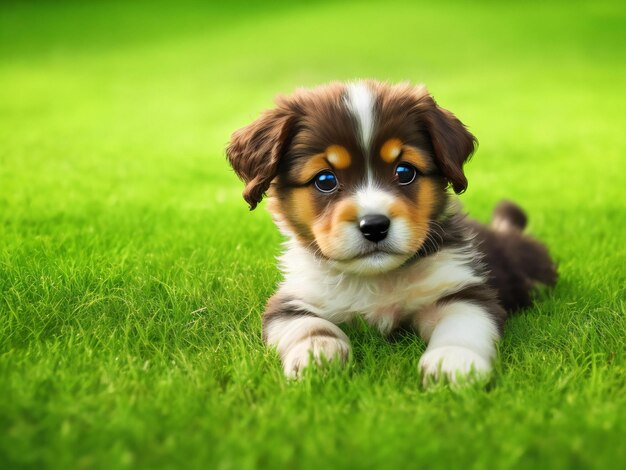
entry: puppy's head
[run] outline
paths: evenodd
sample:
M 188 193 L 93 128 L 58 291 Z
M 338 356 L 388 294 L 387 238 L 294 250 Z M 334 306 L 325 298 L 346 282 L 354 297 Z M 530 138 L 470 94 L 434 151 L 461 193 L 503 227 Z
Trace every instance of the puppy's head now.
M 430 229 L 445 208 L 447 187 L 451 186 L 456 193 L 464 191 L 468 185 L 462 167 L 474 150 L 475 139 L 455 116 L 438 106 L 425 88 L 365 81 L 345 85 L 336 83 L 311 90 L 300 90 L 290 96 L 277 98 L 277 107 L 265 112 L 255 122 L 233 134 L 227 153 L 230 164 L 245 183 L 244 198 L 253 210 L 267 191 L 270 198 L 269 209 L 281 227 L 318 255 L 329 260 L 340 270 L 363 274 L 381 273 L 397 268 L 418 252 L 427 239 Z

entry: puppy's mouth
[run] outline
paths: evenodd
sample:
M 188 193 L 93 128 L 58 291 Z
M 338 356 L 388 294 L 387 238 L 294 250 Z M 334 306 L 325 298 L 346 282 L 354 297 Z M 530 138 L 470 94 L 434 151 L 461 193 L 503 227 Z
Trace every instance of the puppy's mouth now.
M 400 266 L 409 257 L 406 253 L 395 250 L 392 247 L 386 246 L 373 245 L 366 248 L 364 247 L 355 255 L 339 259 L 334 259 L 335 267 L 344 272 L 353 273 L 359 275 L 373 275 L 387 272 Z
M 352 257 L 339 260 L 337 261 L 353 261 L 358 260 L 380 258 L 386 256 L 392 256 L 405 255 L 405 253 L 395 250 L 391 249 L 375 244 Z

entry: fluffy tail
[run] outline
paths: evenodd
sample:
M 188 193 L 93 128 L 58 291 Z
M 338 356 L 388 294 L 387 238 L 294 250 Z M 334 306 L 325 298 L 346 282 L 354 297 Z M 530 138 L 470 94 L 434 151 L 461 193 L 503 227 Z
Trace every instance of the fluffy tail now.
M 534 287 L 542 284 L 551 286 L 555 284 L 558 276 L 556 266 L 547 249 L 542 243 L 523 232 L 527 224 L 528 219 L 524 211 L 515 203 L 508 201 L 502 201 L 495 207 L 490 227 L 491 235 L 485 233 L 485 242 L 484 246 L 487 260 L 492 272 L 492 282 L 499 291 L 501 300 L 507 310 L 516 310 L 531 304 L 531 293 Z
M 491 226 L 492 229 L 498 232 L 506 232 L 513 231 L 522 232 L 526 227 L 528 219 L 522 208 L 511 201 L 501 200 L 494 209 L 492 217 Z

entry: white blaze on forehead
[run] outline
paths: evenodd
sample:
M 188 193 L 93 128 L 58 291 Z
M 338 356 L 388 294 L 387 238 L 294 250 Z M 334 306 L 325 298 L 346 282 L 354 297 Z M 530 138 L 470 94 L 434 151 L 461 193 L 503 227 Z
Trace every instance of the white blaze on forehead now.
M 359 130 L 359 137 L 364 151 L 367 155 L 373 133 L 374 121 L 374 107 L 375 97 L 370 88 L 364 82 L 355 82 L 347 85 L 347 93 L 344 98 L 346 105 L 356 120 Z
M 356 192 L 356 201 L 358 209 L 359 218 L 369 214 L 379 214 L 388 215 L 389 208 L 394 201 L 394 196 L 391 194 L 373 185 L 368 185 Z

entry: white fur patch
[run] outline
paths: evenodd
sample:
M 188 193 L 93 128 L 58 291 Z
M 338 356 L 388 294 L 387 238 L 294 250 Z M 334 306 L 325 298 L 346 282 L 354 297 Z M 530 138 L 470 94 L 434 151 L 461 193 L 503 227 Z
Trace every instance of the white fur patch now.
M 459 301 L 446 304 L 433 306 L 417 317 L 415 322 L 423 338 L 429 342 L 428 347 L 418 363 L 423 373 L 426 382 L 431 377 L 437 379 L 442 375 L 452 382 L 473 373 L 480 375 L 490 373 L 492 366 L 492 362 L 495 355 L 495 343 L 499 337 L 498 330 L 491 316 L 481 307 L 470 302 Z
M 375 98 L 371 89 L 364 82 L 356 82 L 347 85 L 347 93 L 344 99 L 348 109 L 354 117 L 358 125 L 359 135 L 361 145 L 366 157 L 368 180 L 372 180 L 372 172 L 371 165 L 369 161 L 369 151 L 374 130 L 374 110 Z
M 369 214 L 377 214 L 388 215 L 390 205 L 395 201 L 396 197 L 385 190 L 379 188 L 372 184 L 369 184 L 363 188 L 356 191 L 356 200 L 358 211 L 358 216 L 362 217 Z
M 296 377 L 299 372 L 310 364 L 311 357 L 318 365 L 323 357 L 328 360 L 338 358 L 343 361 L 348 359 L 350 348 L 349 339 L 341 329 L 332 323 L 324 319 L 311 316 L 297 316 L 293 317 L 285 317 L 272 319 L 267 326 L 266 332 L 268 344 L 275 346 L 281 357 L 285 374 L 289 377 Z M 329 335 L 319 335 L 320 331 L 327 331 Z
M 293 299 L 292 306 L 307 310 L 334 323 L 342 323 L 360 314 L 383 333 L 388 333 L 401 321 L 413 316 L 422 309 L 435 303 L 439 298 L 459 291 L 468 286 L 486 282 L 485 278 L 476 274 L 470 264 L 478 255 L 473 248 L 462 250 L 445 249 L 433 255 L 417 261 L 407 266 L 374 275 L 357 275 L 346 272 L 345 265 L 316 258 L 296 241 L 292 240 L 287 243 L 287 249 L 280 259 L 285 278 L 280 288 L 280 292 Z M 396 262 L 392 254 L 387 258 L 371 261 L 382 264 Z
M 445 346 L 432 349 L 429 347 L 419 360 L 419 366 L 423 376 L 423 384 L 428 385 L 431 379 L 438 380 L 444 376 L 450 383 L 456 383 L 460 380 L 479 377 L 488 375 L 492 369 L 492 360 L 485 357 L 468 348 L 456 346 Z
M 360 136 L 362 145 L 365 150 L 369 149 L 373 133 L 374 121 L 374 97 L 372 92 L 365 83 L 361 82 L 352 83 L 347 86 L 346 105 L 357 121 L 359 126 Z
M 343 362 L 347 361 L 350 350 L 349 342 L 340 339 L 324 336 L 312 336 L 297 343 L 282 356 L 283 370 L 287 377 L 294 378 L 298 376 L 304 368 L 308 367 L 312 361 L 319 366 L 323 360 L 333 361 L 338 359 Z

